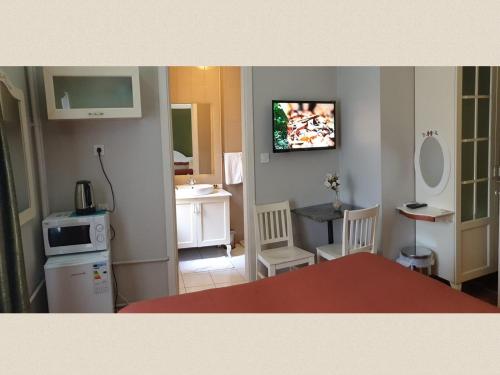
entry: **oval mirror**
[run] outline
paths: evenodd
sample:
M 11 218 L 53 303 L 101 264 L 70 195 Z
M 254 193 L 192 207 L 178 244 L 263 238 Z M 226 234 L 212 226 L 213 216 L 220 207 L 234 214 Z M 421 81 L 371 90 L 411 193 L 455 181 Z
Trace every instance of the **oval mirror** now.
M 443 190 L 447 182 L 449 174 L 449 161 L 448 152 L 444 142 L 439 136 L 435 135 L 431 136 L 427 136 L 422 139 L 417 148 L 417 153 L 415 159 L 415 165 L 417 173 L 423 181 L 423 185 L 428 192 L 432 194 L 438 194 Z
M 423 179 L 428 186 L 432 188 L 436 187 L 439 183 L 442 177 L 444 168 L 444 160 L 443 151 L 437 139 L 433 137 L 427 137 L 422 144 L 420 152 L 420 168 Z

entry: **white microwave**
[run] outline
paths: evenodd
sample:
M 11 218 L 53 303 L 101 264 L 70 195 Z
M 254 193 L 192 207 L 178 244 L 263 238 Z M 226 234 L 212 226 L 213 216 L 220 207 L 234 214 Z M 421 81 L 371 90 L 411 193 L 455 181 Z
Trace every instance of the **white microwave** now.
M 110 242 L 109 214 L 104 211 L 88 215 L 77 215 L 73 212 L 66 212 L 54 213 L 45 218 L 42 223 L 45 251 L 47 256 L 105 250 L 109 249 Z

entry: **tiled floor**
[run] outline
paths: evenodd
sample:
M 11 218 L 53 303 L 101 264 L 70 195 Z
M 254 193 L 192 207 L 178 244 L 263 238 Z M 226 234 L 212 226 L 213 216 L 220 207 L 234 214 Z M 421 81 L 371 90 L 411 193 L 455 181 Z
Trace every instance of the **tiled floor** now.
M 232 257 L 227 257 L 225 246 L 221 248 L 215 247 L 188 249 L 179 249 L 179 292 L 180 294 L 227 286 L 235 285 L 247 282 L 245 278 L 245 263 L 244 248 L 238 244 L 231 252 Z

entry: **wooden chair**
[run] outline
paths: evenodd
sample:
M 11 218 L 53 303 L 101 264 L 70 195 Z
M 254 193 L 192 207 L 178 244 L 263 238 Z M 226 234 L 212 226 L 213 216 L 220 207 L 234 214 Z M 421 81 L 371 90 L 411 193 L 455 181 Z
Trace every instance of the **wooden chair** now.
M 256 233 L 257 260 L 267 268 L 268 276 L 274 276 L 277 270 L 303 264 L 314 265 L 314 254 L 294 246 L 292 228 L 289 200 L 278 203 L 256 206 L 254 214 Z M 285 246 L 270 248 L 283 243 Z M 258 276 L 262 278 L 266 276 L 258 272 Z
M 379 204 L 371 208 L 350 211 L 344 210 L 343 235 L 342 244 L 332 244 L 321 246 L 316 249 L 317 253 L 317 261 L 320 262 L 320 257 L 329 260 L 335 259 L 350 254 L 360 252 L 367 252 L 376 253 L 375 243 L 378 217 L 379 213 Z

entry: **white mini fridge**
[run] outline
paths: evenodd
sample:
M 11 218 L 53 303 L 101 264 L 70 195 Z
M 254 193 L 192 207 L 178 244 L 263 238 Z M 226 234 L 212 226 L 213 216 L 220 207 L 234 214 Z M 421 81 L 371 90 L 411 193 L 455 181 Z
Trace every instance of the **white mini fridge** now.
M 72 254 L 49 257 L 44 267 L 45 273 L 49 310 L 52 313 L 114 313 L 114 307 L 110 251 L 93 252 Z

